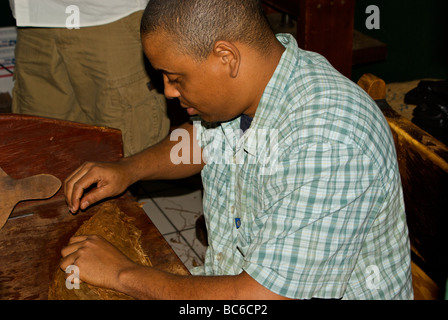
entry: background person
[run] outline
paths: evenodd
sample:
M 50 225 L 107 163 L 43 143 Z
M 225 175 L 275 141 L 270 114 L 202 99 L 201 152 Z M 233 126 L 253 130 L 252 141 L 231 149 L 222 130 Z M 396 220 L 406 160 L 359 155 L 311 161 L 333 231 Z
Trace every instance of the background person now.
M 125 155 L 134 154 L 158 142 L 167 135 L 169 128 L 169 120 L 166 113 L 166 101 L 162 94 L 148 88 L 150 78 L 146 69 L 139 31 L 142 13 L 148 1 L 144 0 L 76 1 L 76 7 L 79 11 L 71 9 L 74 1 L 41 0 L 39 1 L 9 0 L 18 28 L 16 52 L 15 82 L 13 92 L 12 112 L 74 121 L 89 124 L 117 128 L 122 131 Z M 77 21 L 76 16 L 79 12 L 80 29 L 73 28 Z

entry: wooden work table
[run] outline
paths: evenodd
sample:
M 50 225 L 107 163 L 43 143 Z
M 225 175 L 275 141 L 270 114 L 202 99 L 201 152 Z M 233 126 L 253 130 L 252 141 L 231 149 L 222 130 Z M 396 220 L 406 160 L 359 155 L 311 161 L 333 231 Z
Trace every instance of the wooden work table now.
M 25 201 L 18 204 L 14 209 L 10 217 L 0 232 L 0 299 L 47 299 L 49 284 L 58 268 L 61 250 L 83 222 L 91 217 L 91 209 L 74 215 L 70 213 L 65 202 L 62 187 L 55 196 L 47 200 Z M 62 181 L 81 164 L 86 161 L 115 161 L 123 156 L 121 133 L 117 130 L 37 117 L 6 114 L 0 116 L 0 167 L 15 180 L 42 173 L 52 174 Z M 139 205 L 128 192 L 120 197 L 108 200 L 115 202 L 124 213 L 134 218 L 134 223 L 142 232 L 141 241 L 143 249 L 150 259 L 154 267 L 178 274 L 189 274 L 187 269 Z

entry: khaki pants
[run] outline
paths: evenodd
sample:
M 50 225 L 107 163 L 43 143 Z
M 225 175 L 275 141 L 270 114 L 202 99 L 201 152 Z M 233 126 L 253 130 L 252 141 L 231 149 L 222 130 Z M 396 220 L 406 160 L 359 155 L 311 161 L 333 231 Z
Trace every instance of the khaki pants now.
M 150 80 L 145 68 L 144 59 L 140 39 L 139 29 L 142 12 L 138 12 L 116 22 L 101 26 L 77 29 L 53 28 L 19 28 L 16 52 L 15 85 L 13 91 L 13 112 L 67 120 L 120 129 L 123 136 L 124 152 L 126 156 L 136 153 L 158 142 L 168 134 L 169 122 L 166 112 L 166 99 L 155 90 L 149 90 L 147 84 Z

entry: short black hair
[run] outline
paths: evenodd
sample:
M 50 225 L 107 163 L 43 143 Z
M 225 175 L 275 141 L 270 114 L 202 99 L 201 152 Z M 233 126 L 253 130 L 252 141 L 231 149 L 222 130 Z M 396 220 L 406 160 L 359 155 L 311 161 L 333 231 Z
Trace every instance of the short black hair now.
M 150 0 L 143 14 L 141 24 L 141 37 L 153 32 L 162 31 L 174 37 L 178 43 L 179 48 L 185 53 L 198 60 L 206 59 L 212 51 L 214 43 L 220 40 L 245 43 L 267 53 L 272 42 L 274 34 L 265 15 L 259 0 Z

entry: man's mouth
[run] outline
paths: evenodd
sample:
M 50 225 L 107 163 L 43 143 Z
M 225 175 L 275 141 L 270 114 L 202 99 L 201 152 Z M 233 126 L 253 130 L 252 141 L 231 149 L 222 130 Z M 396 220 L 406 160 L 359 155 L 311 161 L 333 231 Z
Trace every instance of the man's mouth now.
M 190 107 L 186 109 L 187 113 L 192 116 L 192 115 L 196 115 L 197 113 L 196 109 Z
M 190 116 L 198 114 L 197 113 L 197 112 L 195 108 L 191 107 L 188 106 L 181 103 L 182 108 L 186 109 L 186 111 Z

